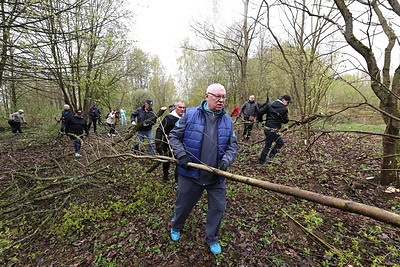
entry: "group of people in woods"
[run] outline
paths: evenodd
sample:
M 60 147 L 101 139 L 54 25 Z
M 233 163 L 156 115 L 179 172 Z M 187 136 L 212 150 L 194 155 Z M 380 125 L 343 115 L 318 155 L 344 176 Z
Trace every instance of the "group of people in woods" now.
M 280 163 L 275 157 L 278 152 L 284 145 L 284 141 L 279 132 L 283 124 L 285 124 L 289 122 L 287 105 L 293 102 L 290 95 L 285 94 L 274 101 L 270 102 L 267 100 L 263 105 L 257 102 L 254 95 L 250 95 L 247 101 L 239 108 L 239 105 L 232 110 L 231 116 L 237 118 L 243 115 L 243 121 L 244 127 L 242 140 L 245 141 L 250 139 L 250 138 L 254 123 L 263 121 L 263 116 L 266 115 L 265 123 L 263 128 L 265 136 L 265 145 L 259 157 L 259 164 L 264 165 L 271 163 Z
M 205 92 L 205 98 L 199 106 L 186 109 L 185 103 L 181 101 L 169 106 L 170 113 L 164 117 L 156 130 L 155 143 L 155 149 L 159 154 L 169 156 L 173 154 L 178 161 L 174 176 L 177 183 L 176 197 L 170 231 L 170 237 L 174 242 L 179 242 L 187 218 L 205 190 L 207 193 L 208 205 L 205 234 L 205 240 L 212 254 L 219 254 L 223 251 L 218 240 L 218 234 L 226 204 L 226 186 L 225 179 L 214 172 L 210 172 L 194 168 L 191 163 L 204 164 L 222 171 L 226 171 L 236 158 L 238 151 L 238 140 L 233 127 L 233 119 L 226 113 L 225 104 L 227 93 L 223 85 L 219 84 L 210 84 Z M 255 119 L 260 120 L 266 113 L 266 120 L 264 128 L 265 140 L 265 145 L 259 157 L 259 164 L 264 165 L 272 162 L 276 164 L 275 155 L 284 143 L 279 131 L 282 125 L 288 122 L 288 114 L 287 105 L 292 102 L 290 95 L 284 95 L 274 101 L 261 105 L 255 101 L 255 96 L 251 95 L 242 107 L 236 106 L 231 113 L 235 120 L 243 114 L 244 127 L 242 141 L 249 140 Z M 81 136 L 85 133 L 89 135 L 89 129 L 93 124 L 93 133 L 97 132 L 97 125 L 100 121 L 101 112 L 94 103 L 88 110 L 89 122 L 84 119 L 82 110 L 78 110 L 73 114 L 69 105 L 64 105 L 61 116 L 61 131 L 66 133 L 74 141 L 75 156 L 79 157 L 82 144 Z M 130 117 L 131 124 L 137 126 L 137 138 L 133 147 L 133 153 L 140 154 L 139 145 L 146 137 L 148 141 L 148 154 L 154 155 L 152 127 L 156 124 L 157 117 L 153 110 L 153 100 L 146 100 L 143 105 L 134 111 Z M 121 119 L 121 124 L 126 126 L 126 111 L 122 108 L 113 110 L 107 115 L 106 122 L 110 129 L 108 135 L 112 137 L 115 133 L 115 124 L 117 119 Z M 23 109 L 11 114 L 9 122 L 13 132 L 21 132 L 20 123 L 25 122 Z M 163 164 L 163 181 L 168 181 L 170 164 L 167 162 Z

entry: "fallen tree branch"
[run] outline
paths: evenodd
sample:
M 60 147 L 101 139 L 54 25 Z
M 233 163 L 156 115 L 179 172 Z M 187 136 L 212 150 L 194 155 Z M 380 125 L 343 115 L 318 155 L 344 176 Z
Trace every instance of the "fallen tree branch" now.
M 67 194 L 78 188 L 87 184 L 89 184 L 86 182 L 82 182 L 78 184 L 60 191 L 59 191 L 46 195 L 32 199 L 32 202 L 34 202 L 46 200 L 53 198 L 60 195 Z
M 339 209 L 345 211 L 362 215 L 400 227 L 400 215 L 375 207 L 348 200 L 327 196 L 317 193 L 301 189 L 273 183 L 239 175 L 232 174 L 228 172 L 222 171 L 211 167 L 193 163 L 188 163 L 188 166 L 203 170 L 208 171 L 227 178 L 231 180 L 255 186 L 261 188 L 307 200 L 327 206 Z
M 298 226 L 308 235 L 310 236 L 320 243 L 325 249 L 333 251 L 339 251 L 339 250 L 329 243 L 324 240 L 320 237 L 308 229 L 293 217 L 287 212 L 283 209 L 282 212 Z
M 310 201 L 349 212 L 362 215 L 368 217 L 400 227 L 400 215 L 372 206 L 348 200 L 332 197 L 309 191 L 293 187 L 273 183 L 239 175 L 234 174 L 205 165 L 188 162 L 188 166 L 213 173 L 231 180 L 243 183 L 279 193 L 292 196 Z M 103 158 L 124 157 L 128 156 L 139 159 L 164 160 L 162 161 L 168 160 L 176 163 L 177 159 L 172 158 L 165 156 L 139 155 L 135 155 L 131 153 L 125 153 L 105 157 Z

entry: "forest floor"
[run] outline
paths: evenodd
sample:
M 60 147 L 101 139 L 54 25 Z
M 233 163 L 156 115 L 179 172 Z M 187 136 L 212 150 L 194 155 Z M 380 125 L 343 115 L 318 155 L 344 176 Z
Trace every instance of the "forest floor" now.
M 58 125 L 41 131 L 31 126 L 25 129 L 23 134 L 12 135 L 8 132 L 0 132 L 0 265 L 5 266 L 400 266 L 400 228 L 377 220 L 233 181 L 227 180 L 227 207 L 219 235 L 223 254 L 213 255 L 205 244 L 204 233 L 207 204 L 206 197 L 202 198 L 189 217 L 179 242 L 172 242 L 169 236 L 170 224 L 175 196 L 175 184 L 172 177 L 169 183 L 162 182 L 162 166 L 150 173 L 145 172 L 155 162 L 144 158 L 135 158 L 130 155 L 133 140 L 112 145 L 113 138 L 107 136 L 106 128 L 101 127 L 99 134 L 85 138 L 81 157 L 73 157 L 73 145 L 68 137 L 57 135 Z M 308 143 L 300 132 L 286 132 L 284 136 L 286 144 L 279 154 L 280 165 L 259 166 L 256 161 L 263 146 L 261 129 L 254 129 L 252 139 L 241 143 L 237 161 L 227 170 L 232 173 L 315 192 L 325 195 L 362 203 L 400 214 L 400 199 L 398 194 L 388 194 L 377 181 L 380 165 L 381 142 L 379 137 L 338 133 L 310 135 Z M 119 129 L 121 135 L 127 129 Z

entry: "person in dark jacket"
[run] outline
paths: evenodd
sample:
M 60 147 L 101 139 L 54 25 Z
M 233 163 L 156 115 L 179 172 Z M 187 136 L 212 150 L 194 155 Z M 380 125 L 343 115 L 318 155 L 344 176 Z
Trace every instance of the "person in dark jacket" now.
M 152 126 L 156 123 L 156 117 L 150 121 L 145 123 L 138 129 L 137 134 L 137 140 L 135 144 L 134 143 L 133 153 L 139 153 L 139 145 L 145 137 L 148 139 L 148 152 L 150 155 L 154 155 Z M 152 108 L 153 104 L 153 100 L 146 100 L 143 106 L 137 109 L 131 114 L 130 119 L 132 124 L 135 125 L 143 122 L 151 118 L 155 114 Z
M 86 121 L 82 114 L 82 110 L 77 110 L 74 116 L 71 116 L 67 119 L 66 124 L 65 132 L 70 138 L 74 143 L 75 157 L 81 157 L 80 150 L 83 143 L 81 138 L 84 132 L 85 132 L 88 136 L 89 132 Z
M 278 132 L 282 125 L 289 122 L 287 104 L 292 103 L 290 95 L 284 95 L 276 100 L 265 105 L 259 112 L 261 114 L 266 114 L 266 122 L 264 127 L 265 141 L 265 146 L 263 149 L 259 158 L 259 164 L 264 165 L 271 163 L 279 163 L 275 157 L 280 148 L 284 147 L 284 141 L 282 137 Z M 275 141 L 275 144 L 272 148 L 272 145 Z
M 251 131 L 252 131 L 255 118 L 257 117 L 259 103 L 255 101 L 255 96 L 251 95 L 248 100 L 243 105 L 240 109 L 239 117 L 242 113 L 243 114 L 244 120 L 244 125 L 243 140 L 249 140 L 251 135 Z
M 170 132 L 174 127 L 176 122 L 180 119 L 185 112 L 186 107 L 184 102 L 179 101 L 174 104 L 174 109 L 171 113 L 164 117 L 156 131 L 156 135 L 155 139 L 156 149 L 159 154 L 168 156 L 172 156 L 171 149 L 169 142 L 167 138 Z M 163 162 L 163 181 L 167 183 L 169 174 L 170 162 Z M 177 182 L 178 175 L 176 170 L 175 173 L 175 181 Z
M 234 161 L 237 155 L 238 145 L 231 118 L 226 113 L 224 107 L 226 96 L 226 91 L 223 85 L 219 84 L 212 84 L 206 89 L 205 100 L 197 107 L 188 109 L 169 134 L 169 139 L 175 155 L 178 160 L 178 185 L 170 235 L 173 241 L 179 240 L 186 220 L 192 209 L 201 197 L 204 190 L 207 191 L 208 206 L 207 215 L 205 236 L 206 242 L 213 254 L 221 254 L 221 247 L 218 241 L 218 234 L 225 208 L 226 202 L 226 186 L 224 178 L 213 173 L 189 167 L 188 162 L 199 163 L 225 171 Z
M 73 115 L 69 105 L 67 104 L 65 104 L 63 108 L 62 113 L 60 118 L 61 124 L 61 133 L 64 133 L 65 131 L 66 126 L 66 122 L 69 117 Z
M 89 120 L 88 129 L 89 131 L 92 124 L 93 122 L 93 132 L 96 133 L 97 129 L 97 124 L 100 124 L 101 111 L 97 108 L 97 106 L 94 102 L 91 107 L 89 109 Z

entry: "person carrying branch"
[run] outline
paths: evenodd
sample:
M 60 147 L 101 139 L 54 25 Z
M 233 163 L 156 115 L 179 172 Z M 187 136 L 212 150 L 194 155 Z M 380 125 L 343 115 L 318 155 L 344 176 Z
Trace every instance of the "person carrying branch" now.
M 12 134 L 16 134 L 17 132 L 22 133 L 21 126 L 21 122 L 27 124 L 24 117 L 24 110 L 21 109 L 16 112 L 9 115 L 9 117 L 8 124 L 10 125 L 12 132 Z
M 226 113 L 224 106 L 226 99 L 226 91 L 223 85 L 219 84 L 212 84 L 206 89 L 205 98 L 198 107 L 188 109 L 169 134 L 169 139 L 175 155 L 178 160 L 178 186 L 176 196 L 177 196 L 174 207 L 174 214 L 171 223 L 171 227 L 170 236 L 173 241 L 178 241 L 187 218 L 193 208 L 200 198 L 205 189 L 207 192 L 208 206 L 205 236 L 206 242 L 213 254 L 221 254 L 221 247 L 218 241 L 218 234 L 225 208 L 226 202 L 226 186 L 224 178 L 213 173 L 189 167 L 188 162 L 199 163 L 226 171 L 229 166 L 233 163 L 236 157 L 238 149 L 237 139 L 233 127 L 232 120 Z
M 86 121 L 82 114 L 82 110 L 77 110 L 74 116 L 70 116 L 67 120 L 66 125 L 65 132 L 70 138 L 74 143 L 74 149 L 76 158 L 81 156 L 80 151 L 81 147 L 83 143 L 81 138 L 84 132 L 88 135 L 89 135 L 89 129 L 88 129 Z
M 265 141 L 265 146 L 263 149 L 259 158 L 259 164 L 264 165 L 271 163 L 280 163 L 275 157 L 280 148 L 284 147 L 284 141 L 282 137 L 279 133 L 279 131 L 283 124 L 289 123 L 287 104 L 292 103 L 291 97 L 288 95 L 283 95 L 278 99 L 265 105 L 259 112 L 261 115 L 266 114 L 266 122 L 264 127 Z M 273 142 L 276 144 L 272 147 Z
M 244 125 L 243 140 L 249 140 L 251 135 L 251 132 L 253 128 L 254 121 L 257 115 L 258 111 L 258 102 L 255 101 L 255 96 L 251 95 L 248 100 L 243 105 L 240 109 L 239 117 L 242 113 L 243 115 L 244 121 Z
M 135 154 L 139 153 L 139 145 L 145 137 L 148 139 L 148 152 L 150 155 L 154 155 L 152 126 L 156 123 L 156 117 L 155 119 L 145 123 L 143 123 L 137 132 L 137 139 L 134 145 L 133 149 L 133 153 Z M 143 122 L 155 115 L 155 114 L 152 108 L 153 104 L 153 100 L 146 100 L 143 106 L 137 109 L 131 114 L 130 119 L 132 124 L 135 125 Z
M 156 136 L 155 140 L 156 148 L 157 152 L 162 155 L 171 156 L 171 148 L 167 137 L 172 129 L 174 128 L 175 124 L 182 116 L 185 112 L 186 107 L 184 102 L 179 101 L 174 104 L 174 109 L 171 113 L 164 117 L 164 118 L 161 122 L 156 131 Z M 169 174 L 170 162 L 163 162 L 163 181 L 167 183 Z M 175 181 L 177 182 L 178 175 L 175 169 Z

